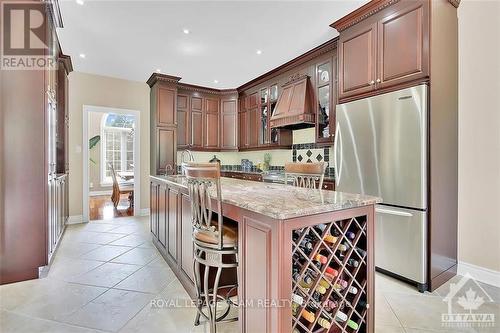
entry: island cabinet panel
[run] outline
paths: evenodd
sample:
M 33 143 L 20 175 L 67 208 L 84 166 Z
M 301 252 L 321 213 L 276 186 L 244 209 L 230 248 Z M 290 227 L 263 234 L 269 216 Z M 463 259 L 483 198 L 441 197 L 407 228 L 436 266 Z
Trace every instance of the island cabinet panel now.
M 155 153 L 157 157 L 157 167 L 156 165 L 157 174 L 165 174 L 167 171 L 167 164 L 173 167 L 176 161 L 176 129 L 167 127 L 166 128 L 158 127 L 156 131 L 157 133 L 157 137 L 156 144 L 157 150 Z
M 177 124 L 178 122 L 177 131 L 177 146 L 181 148 L 187 148 L 190 143 L 190 134 L 191 130 L 189 120 L 189 95 L 179 94 L 177 96 Z
M 153 237 L 153 238 L 157 238 L 158 236 L 158 214 L 159 212 L 158 207 L 159 183 L 152 181 L 150 183 L 150 230 Z
M 241 255 L 244 259 L 243 278 L 245 282 L 242 293 L 249 305 L 244 311 L 245 323 L 242 330 L 244 332 L 274 332 L 278 330 L 271 330 L 271 308 L 257 305 L 265 300 L 271 300 L 272 266 L 272 229 L 270 226 L 250 218 L 244 218 L 244 229 L 242 233 L 244 238 L 250 240 L 243 243 L 242 251 Z
M 348 31 L 342 33 L 339 39 L 339 98 L 347 97 L 371 91 L 374 87 L 376 72 L 376 24 L 360 25 L 352 28 Z
M 187 275 L 192 283 L 194 283 L 194 270 L 193 272 L 194 254 L 192 236 L 192 224 L 191 201 L 188 195 L 182 193 L 181 198 L 181 212 L 180 217 L 181 221 L 180 238 L 181 243 L 180 246 L 181 251 L 180 260 L 180 267 L 183 273 Z
M 382 18 L 378 23 L 378 71 L 379 75 L 376 81 L 378 84 L 377 88 L 382 88 L 400 83 L 417 79 L 428 76 L 429 70 L 428 57 L 429 59 L 428 51 L 429 28 L 428 5 L 423 1 L 413 1 L 400 8 L 396 8 L 396 12 Z
M 168 220 L 167 211 L 168 204 L 167 200 L 168 194 L 168 189 L 166 185 L 162 184 L 158 187 L 157 201 L 158 209 L 158 218 L 157 216 L 158 224 L 158 234 L 157 232 L 158 241 L 165 250 L 167 247 L 167 224 Z
M 176 112 L 174 112 L 175 108 L 176 94 L 176 88 L 158 87 L 157 124 L 159 126 L 176 126 Z
M 168 235 L 167 242 L 168 240 L 167 249 L 168 253 L 175 262 L 178 260 L 177 254 L 178 236 L 178 228 L 179 196 L 179 192 L 171 188 L 168 188 L 168 197 L 167 216 L 168 220 L 167 229 Z

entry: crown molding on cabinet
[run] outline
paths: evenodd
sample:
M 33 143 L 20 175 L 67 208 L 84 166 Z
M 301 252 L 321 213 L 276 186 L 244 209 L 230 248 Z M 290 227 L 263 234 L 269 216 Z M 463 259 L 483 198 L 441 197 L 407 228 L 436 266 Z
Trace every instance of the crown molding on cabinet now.
M 151 87 L 158 81 L 168 83 L 173 83 L 177 84 L 181 78 L 181 77 L 158 73 L 153 73 L 149 78 L 146 83 Z
M 402 0 L 373 0 L 329 25 L 333 28 L 335 28 L 339 33 L 350 27 L 379 12 L 389 6 Z M 461 0 L 448 0 L 449 3 L 458 8 Z M 434 0 L 428 0 L 431 1 L 436 1 Z

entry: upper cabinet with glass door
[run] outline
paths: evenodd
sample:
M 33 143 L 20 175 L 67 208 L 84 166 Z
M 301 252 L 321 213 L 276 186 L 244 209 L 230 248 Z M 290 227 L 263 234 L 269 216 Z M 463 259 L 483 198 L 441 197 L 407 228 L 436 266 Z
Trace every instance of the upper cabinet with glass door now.
M 275 84 L 270 87 L 270 92 L 269 101 L 271 113 L 270 118 L 273 116 L 277 102 L 278 96 L 278 86 L 279 85 Z M 279 129 L 275 128 L 271 128 L 270 133 L 270 143 L 273 144 L 278 144 L 279 142 Z
M 269 143 L 269 104 L 268 106 L 269 98 L 269 92 L 268 88 L 264 88 L 260 90 L 260 115 L 259 138 L 259 145 L 265 145 Z
M 336 59 L 332 58 L 320 63 L 316 67 L 316 97 L 317 102 L 316 131 L 316 142 L 321 143 L 329 143 L 333 142 L 334 128 L 334 116 L 336 99 L 334 98 L 335 91 L 334 87 L 335 81 L 335 71 Z

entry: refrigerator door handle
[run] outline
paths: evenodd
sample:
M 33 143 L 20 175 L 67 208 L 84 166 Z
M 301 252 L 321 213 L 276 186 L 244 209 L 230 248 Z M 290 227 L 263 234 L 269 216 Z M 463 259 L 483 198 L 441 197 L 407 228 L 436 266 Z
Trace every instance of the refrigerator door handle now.
M 407 217 L 411 217 L 414 215 L 408 212 L 393 210 L 384 208 L 376 207 L 375 211 L 378 213 L 384 214 L 388 214 L 393 215 Z
M 338 148 L 338 144 L 339 136 L 341 141 L 341 135 L 339 123 L 337 121 L 336 131 L 335 129 L 334 146 L 333 148 L 334 152 L 334 164 L 335 182 L 337 187 L 338 185 L 339 187 L 342 170 L 342 159 L 340 162 L 340 167 L 339 169 L 338 162 L 338 152 L 337 154 Z M 342 156 L 342 144 L 340 147 L 340 156 Z

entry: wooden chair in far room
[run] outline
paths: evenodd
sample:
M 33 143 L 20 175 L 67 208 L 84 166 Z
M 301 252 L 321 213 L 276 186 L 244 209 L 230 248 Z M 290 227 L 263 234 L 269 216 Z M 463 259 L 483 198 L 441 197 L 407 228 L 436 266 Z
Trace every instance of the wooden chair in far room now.
M 285 163 L 285 184 L 288 184 L 288 180 L 290 177 L 293 181 L 292 185 L 294 186 L 307 188 L 314 189 L 321 189 L 323 185 L 324 175 L 326 170 L 327 164 L 326 162 L 318 162 L 314 163 Z M 316 181 L 318 181 L 318 186 L 316 186 Z
M 191 203 L 192 223 L 194 250 L 194 267 L 195 283 L 197 298 L 196 302 L 197 312 L 195 319 L 195 326 L 199 325 L 201 315 L 209 322 L 210 333 L 216 333 L 216 323 L 226 321 L 236 321 L 238 318 L 225 318 L 230 311 L 230 306 L 237 306 L 230 298 L 231 293 L 237 289 L 237 280 L 223 286 L 219 284 L 223 269 L 238 269 L 238 232 L 236 223 L 223 217 L 222 198 L 220 180 L 220 163 L 196 163 L 192 162 L 181 164 L 186 177 Z M 209 286 L 210 270 L 216 271 L 212 287 Z M 217 311 L 218 302 L 227 305 L 225 310 Z M 212 209 L 212 191 L 215 196 L 216 210 Z M 220 290 L 226 290 L 221 295 Z M 215 210 L 219 214 L 212 214 Z
M 109 168 L 110 166 L 113 183 L 113 189 L 111 197 L 111 199 L 116 210 L 120 201 L 121 195 L 122 194 L 130 194 L 128 195 L 129 205 L 129 209 L 132 209 L 134 206 L 134 192 L 133 188 L 128 188 L 130 187 L 120 189 L 120 186 L 117 180 L 117 176 L 114 168 L 111 162 L 108 162 L 108 164 Z

